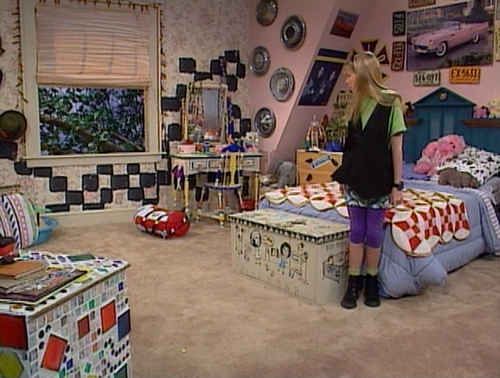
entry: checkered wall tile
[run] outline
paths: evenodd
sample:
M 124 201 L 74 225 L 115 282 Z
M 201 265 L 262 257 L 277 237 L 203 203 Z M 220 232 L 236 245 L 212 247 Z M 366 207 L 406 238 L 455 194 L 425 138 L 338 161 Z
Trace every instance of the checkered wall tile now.
M 33 187 L 35 201 L 40 204 L 55 212 L 98 210 L 110 208 L 118 208 L 135 207 L 145 204 L 157 204 L 159 200 L 159 190 L 160 186 L 170 185 L 168 161 L 162 161 L 158 163 L 107 164 L 94 166 L 62 167 L 52 167 L 28 168 L 24 161 L 14 163 L 14 168 L 17 174 L 23 178 L 22 182 L 26 183 L 28 187 Z M 36 193 L 45 193 L 43 200 L 38 200 Z

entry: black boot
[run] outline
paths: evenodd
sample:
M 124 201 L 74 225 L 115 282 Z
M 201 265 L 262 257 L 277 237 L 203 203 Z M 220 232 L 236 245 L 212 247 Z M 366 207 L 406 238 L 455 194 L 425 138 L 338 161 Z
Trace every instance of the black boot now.
M 366 306 L 372 307 L 376 307 L 380 306 L 380 301 L 378 283 L 378 275 L 373 276 L 367 273 L 365 281 L 365 289 L 364 296 L 365 298 L 364 302 Z
M 341 306 L 346 309 L 354 309 L 357 305 L 357 301 L 359 297 L 359 285 L 361 276 L 357 276 L 349 275 L 347 288 L 344 296 L 341 302 Z

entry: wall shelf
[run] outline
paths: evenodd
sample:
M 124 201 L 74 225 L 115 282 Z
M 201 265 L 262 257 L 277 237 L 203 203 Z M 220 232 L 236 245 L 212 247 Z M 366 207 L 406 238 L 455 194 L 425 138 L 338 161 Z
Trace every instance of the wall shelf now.
M 500 128 L 500 118 L 488 119 L 484 119 L 479 118 L 475 119 L 469 119 L 463 120 L 463 122 L 466 126 L 471 127 L 477 127 L 496 128 Z

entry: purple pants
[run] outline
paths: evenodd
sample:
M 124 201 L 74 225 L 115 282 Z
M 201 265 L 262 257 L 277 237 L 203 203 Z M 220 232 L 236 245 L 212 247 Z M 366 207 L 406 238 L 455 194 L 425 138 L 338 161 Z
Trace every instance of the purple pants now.
M 385 209 L 377 209 L 362 207 L 348 206 L 348 210 L 350 219 L 350 241 L 354 244 L 364 244 L 369 247 L 374 248 L 380 248 L 382 244 L 384 233 L 383 225 L 384 219 Z

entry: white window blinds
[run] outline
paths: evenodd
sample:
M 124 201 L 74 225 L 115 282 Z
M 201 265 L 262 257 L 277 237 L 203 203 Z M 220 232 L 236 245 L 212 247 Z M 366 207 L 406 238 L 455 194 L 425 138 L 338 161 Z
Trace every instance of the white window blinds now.
M 125 5 L 118 7 L 97 6 L 92 3 L 87 5 L 62 1 L 59 6 L 49 2 L 36 4 L 37 62 L 37 84 L 53 85 L 136 86 L 147 86 L 151 80 L 151 59 L 157 59 L 157 9 L 153 7 L 146 9 L 133 9 Z

